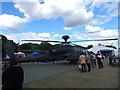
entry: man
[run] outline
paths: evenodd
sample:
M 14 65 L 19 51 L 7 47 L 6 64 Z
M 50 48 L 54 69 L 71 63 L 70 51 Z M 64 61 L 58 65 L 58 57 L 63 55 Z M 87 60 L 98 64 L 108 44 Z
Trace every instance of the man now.
M 79 57 L 79 60 L 81 64 L 81 70 L 82 68 L 81 72 L 86 72 L 86 65 L 85 56 L 83 52 Z
M 91 62 L 92 58 L 90 54 L 87 54 L 85 58 L 86 59 L 86 63 L 88 67 L 88 72 L 92 71 L 91 70 Z
M 102 57 L 102 56 L 99 52 L 97 55 L 97 59 L 98 67 L 99 69 L 103 68 Z
M 2 74 L 2 90 L 22 90 L 23 83 L 24 79 L 24 72 L 22 68 L 22 67 L 16 65 L 14 66 L 10 66 L 6 68 L 5 69 Z

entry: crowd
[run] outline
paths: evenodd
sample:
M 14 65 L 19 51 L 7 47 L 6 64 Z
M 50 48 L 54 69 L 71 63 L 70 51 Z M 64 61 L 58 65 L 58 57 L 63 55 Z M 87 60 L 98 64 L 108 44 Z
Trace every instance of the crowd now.
M 92 53 L 88 53 L 90 52 L 86 53 L 82 53 L 79 57 L 79 58 L 81 69 L 80 68 L 81 72 L 86 72 L 86 71 L 90 72 L 91 71 L 91 67 L 100 69 L 104 67 L 103 63 L 104 57 L 105 59 L 104 54 L 103 56 L 100 52 L 96 54 Z

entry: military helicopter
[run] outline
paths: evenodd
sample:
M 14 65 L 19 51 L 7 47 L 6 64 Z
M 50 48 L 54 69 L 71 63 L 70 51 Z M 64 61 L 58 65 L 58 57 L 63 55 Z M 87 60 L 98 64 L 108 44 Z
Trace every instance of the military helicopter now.
M 78 60 L 80 55 L 84 52 L 84 53 L 87 52 L 87 49 L 92 48 L 92 45 L 90 45 L 86 47 L 80 46 L 81 45 L 71 44 L 71 42 L 77 42 L 92 41 L 106 41 L 113 40 L 117 40 L 117 38 L 111 39 L 106 39 L 92 40 L 88 40 L 72 41 L 67 41 L 70 37 L 68 35 L 64 35 L 63 37 L 62 35 L 62 39 L 64 39 L 63 43 L 62 41 L 51 41 L 35 40 L 21 40 L 24 41 L 30 41 L 35 42 L 33 41 L 37 42 L 35 41 L 40 42 L 51 42 L 60 43 L 60 46 L 62 43 L 62 46 L 58 48 L 53 49 L 49 51 L 44 54 L 36 56 L 25 57 L 23 58 L 19 58 L 16 60 L 20 63 L 25 62 L 53 62 L 54 64 L 54 61 L 58 61 L 65 60 L 69 61 L 71 63 L 76 63 Z
M 118 40 L 117 38 L 109 39 L 105 39 L 91 40 L 87 40 L 71 41 L 67 41 L 70 37 L 67 35 L 62 36 L 62 39 L 64 39 L 64 41 L 51 41 L 35 40 L 21 40 L 24 41 L 33 41 L 37 42 L 35 41 L 42 42 L 51 42 L 60 43 L 59 45 L 63 44 L 62 45 L 62 46 L 58 48 L 53 49 L 43 54 L 36 56 L 29 56 L 21 58 L 17 58 L 14 53 L 13 49 L 10 47 L 12 47 L 5 36 L 2 35 L 3 42 L 2 44 L 3 48 L 3 52 L 7 52 L 6 53 L 13 62 L 15 62 L 16 59 L 16 63 L 29 62 L 51 62 L 65 60 L 69 61 L 71 63 L 77 62 L 79 57 L 80 54 L 81 56 L 81 53 L 86 52 L 87 52 L 87 49 L 92 48 L 92 45 L 90 45 L 86 47 L 80 46 L 81 45 L 71 44 L 71 42 L 78 42 L 93 41 L 107 41 L 114 40 Z

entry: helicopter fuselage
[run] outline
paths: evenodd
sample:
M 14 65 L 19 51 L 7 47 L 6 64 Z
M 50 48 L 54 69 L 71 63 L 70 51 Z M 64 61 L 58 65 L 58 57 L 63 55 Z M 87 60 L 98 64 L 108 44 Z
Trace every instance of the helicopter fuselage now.
M 17 60 L 19 63 L 24 62 L 48 62 L 57 61 L 66 60 L 71 62 L 75 62 L 79 60 L 78 59 L 81 53 L 86 51 L 86 49 L 80 47 L 72 46 L 62 46 L 62 47 L 50 50 L 50 51 L 45 53 L 41 55 L 35 56 L 31 56 L 22 58 L 18 58 Z

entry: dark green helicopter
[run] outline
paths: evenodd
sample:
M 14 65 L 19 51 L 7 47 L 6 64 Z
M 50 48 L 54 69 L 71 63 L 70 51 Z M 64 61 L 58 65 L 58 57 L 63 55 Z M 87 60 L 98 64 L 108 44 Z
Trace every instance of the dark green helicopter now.
M 50 42 L 61 43 L 58 45 L 62 45 L 61 47 L 53 49 L 49 51 L 44 54 L 36 56 L 31 56 L 22 58 L 18 58 L 17 60 L 19 63 L 24 62 L 51 62 L 65 60 L 69 61 L 70 63 L 74 63 L 78 61 L 79 57 L 82 53 L 87 51 L 87 49 L 89 49 L 93 47 L 92 45 L 88 45 L 87 47 L 79 46 L 81 45 L 71 44 L 73 42 L 77 42 L 92 41 L 104 41 L 113 40 L 117 40 L 116 38 L 114 39 L 106 39 L 92 40 L 88 40 L 72 41 L 67 41 L 70 37 L 68 35 L 64 35 L 63 37 L 62 35 L 62 39 L 64 39 L 64 42 L 60 41 L 51 41 L 35 40 L 21 40 L 24 41 L 31 41 L 35 42 L 33 41 L 37 42 L 35 41 L 40 42 Z

